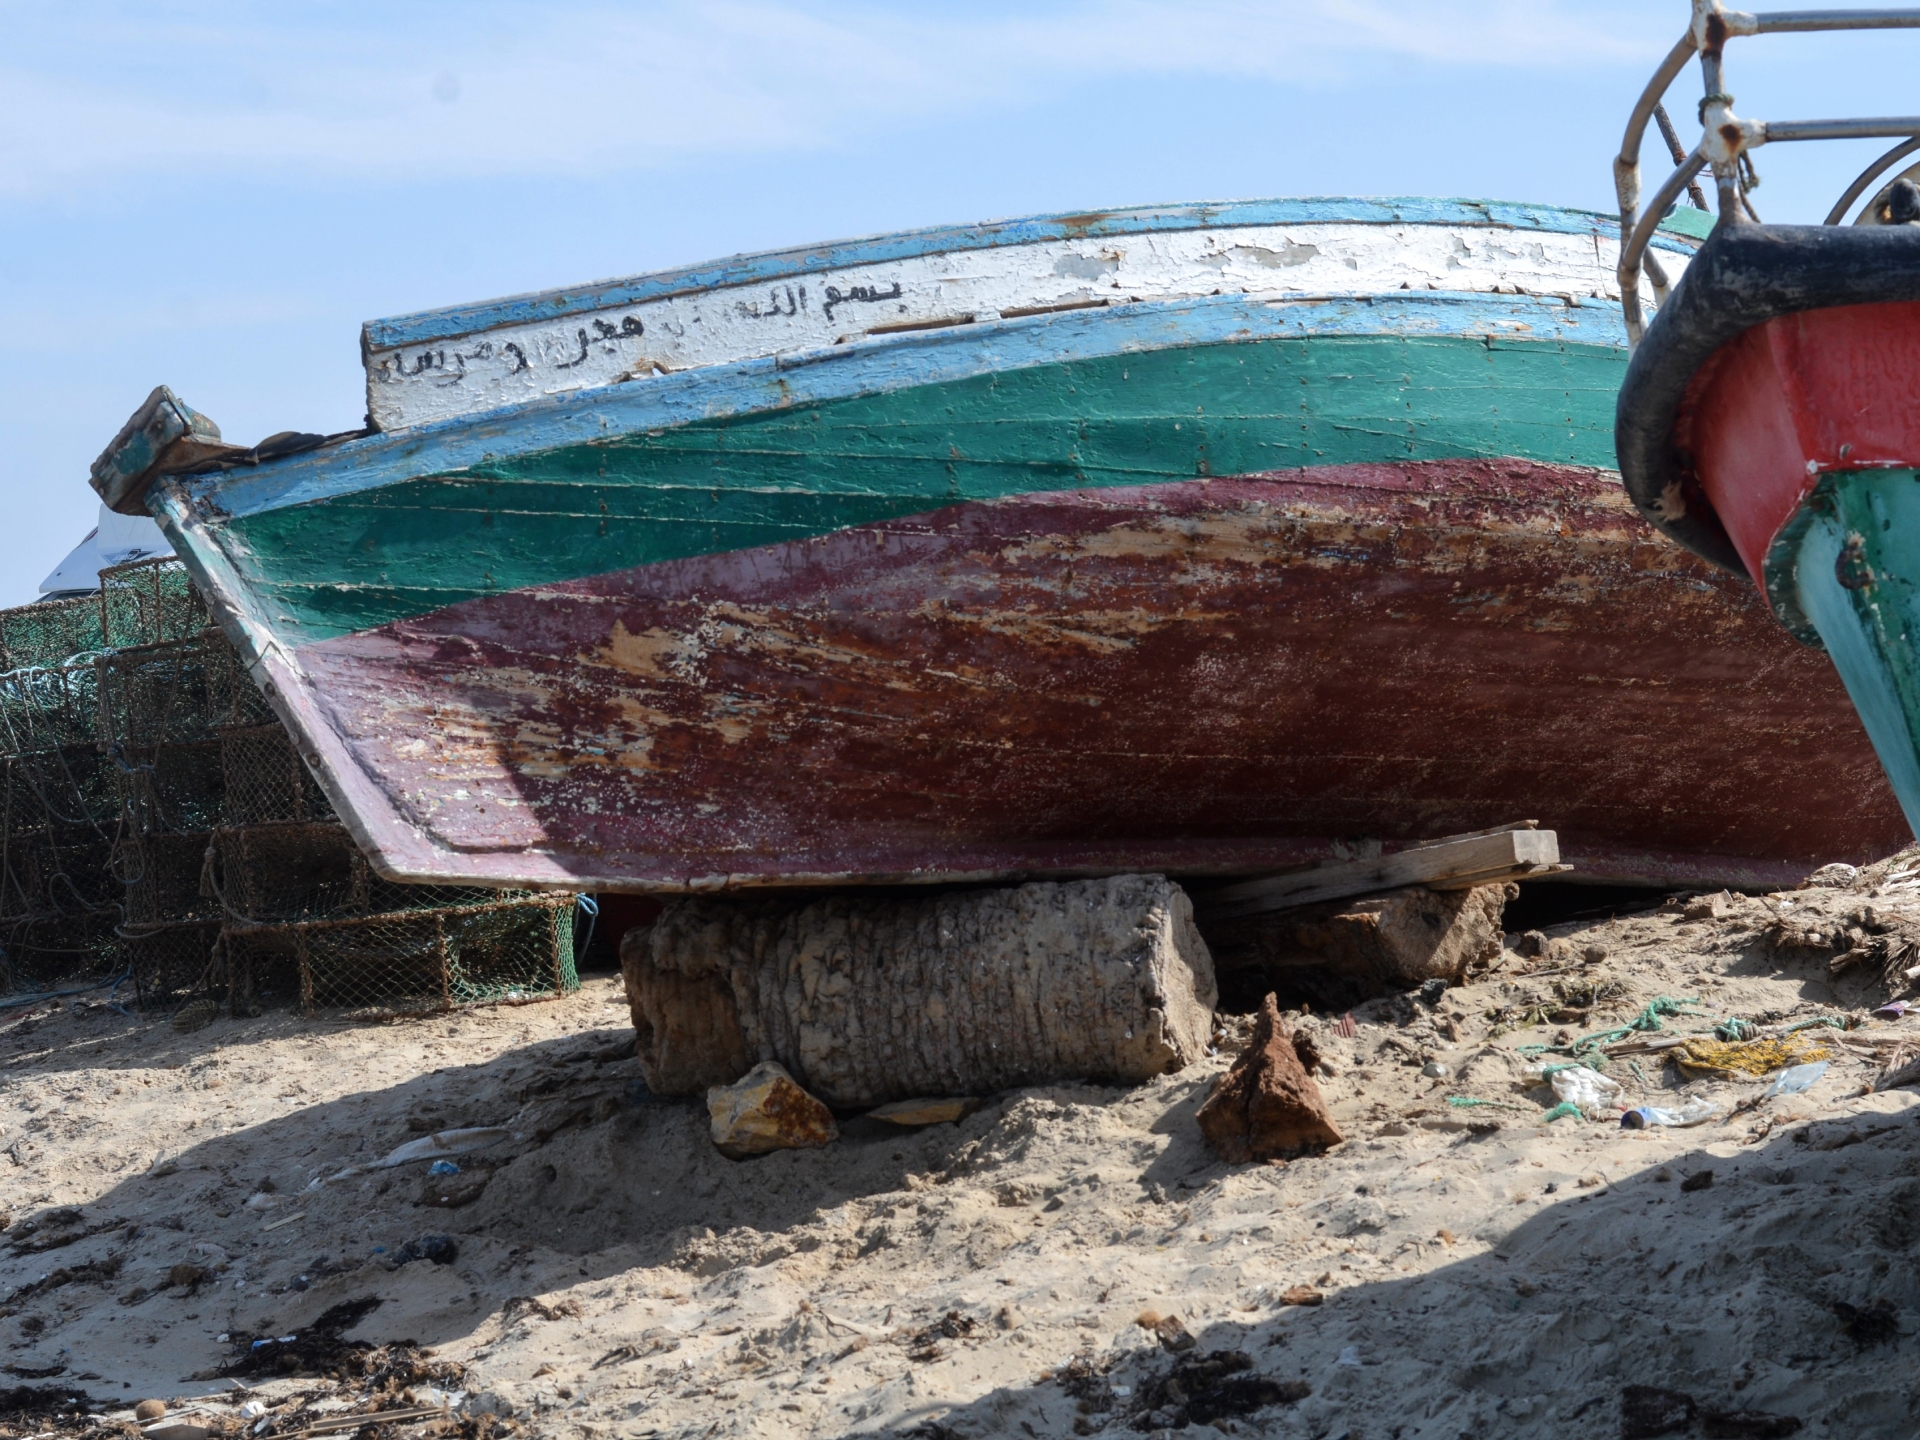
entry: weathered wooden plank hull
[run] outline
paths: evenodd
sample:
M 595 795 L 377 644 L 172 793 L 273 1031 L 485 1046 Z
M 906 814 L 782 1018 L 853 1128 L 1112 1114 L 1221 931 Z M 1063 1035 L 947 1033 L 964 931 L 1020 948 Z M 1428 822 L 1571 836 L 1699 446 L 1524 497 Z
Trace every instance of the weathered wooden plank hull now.
M 1657 538 L 1602 470 L 1515 461 L 1436 460 L 1047 493 L 965 504 L 808 538 L 517 590 L 311 644 L 298 651 L 304 730 L 368 786 L 358 819 L 394 871 L 625 889 L 1132 871 L 1219 873 L 1319 859 L 1350 838 L 1408 839 L 1493 825 L 1522 814 L 1549 817 L 1584 877 L 1732 884 L 1782 884 L 1831 859 L 1868 859 L 1907 838 L 1901 815 L 1829 664 L 1782 635 L 1749 587 Z
M 1221 874 L 1313 861 L 1349 841 L 1425 838 L 1538 815 L 1589 877 L 1768 885 L 1903 839 L 1854 719 L 1826 667 L 1771 632 L 1752 599 L 1656 538 L 1611 490 L 1612 408 L 1628 357 L 1602 251 L 1609 218 L 1466 202 L 1284 201 L 1059 217 L 878 238 L 377 323 L 364 337 L 377 433 L 342 440 L 183 480 L 126 436 L 98 470 L 118 506 L 149 504 L 184 554 L 373 861 L 395 877 L 640 889 L 971 879 L 1136 870 Z M 1666 238 L 1674 271 L 1692 251 Z

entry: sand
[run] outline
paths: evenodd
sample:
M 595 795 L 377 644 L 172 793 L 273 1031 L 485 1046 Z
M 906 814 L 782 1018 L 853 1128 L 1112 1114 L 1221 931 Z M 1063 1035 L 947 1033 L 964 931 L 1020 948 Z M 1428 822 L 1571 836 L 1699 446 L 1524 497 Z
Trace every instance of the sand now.
M 1635 1131 L 1574 1118 L 1541 1124 L 1553 1095 L 1527 1075 L 1523 1048 L 1624 1023 L 1659 994 L 1701 1000 L 1669 1033 L 1724 1019 L 1862 1010 L 1885 994 L 1869 974 L 1830 979 L 1824 952 L 1776 950 L 1764 936 L 1789 906 L 1802 918 L 1877 898 L 1862 889 L 1740 898 L 1558 927 L 1546 957 L 1502 960 L 1433 1007 L 1402 997 L 1361 1008 L 1351 1037 L 1310 1016 L 1335 1074 L 1321 1080 L 1347 1143 L 1289 1164 L 1223 1165 L 1202 1147 L 1192 1117 L 1245 1025 L 1227 1025 L 1218 1055 L 1135 1089 L 1063 1084 L 998 1096 L 960 1122 L 913 1130 L 848 1116 L 833 1147 L 731 1162 L 710 1146 L 703 1106 L 646 1094 L 618 981 L 597 976 L 567 1000 L 368 1027 L 273 1014 L 178 1034 L 165 1023 L 83 1003 L 0 1020 L 0 1206 L 12 1219 L 0 1273 L 0 1355 L 14 1384 L 83 1390 L 113 1425 L 147 1396 L 195 1407 L 202 1423 L 237 1431 L 244 1400 L 268 1406 L 261 1433 L 284 1433 L 365 1390 L 308 1379 L 206 1380 L 254 1336 L 298 1336 L 334 1306 L 378 1300 L 346 1335 L 377 1344 L 411 1340 L 448 1365 L 448 1382 L 537 1436 L 1048 1436 L 1155 1429 L 1141 1407 L 1177 1362 L 1234 1351 L 1284 1399 L 1211 1422 L 1223 1433 L 1358 1439 L 1619 1434 L 1623 1386 L 1664 1385 L 1713 1407 L 1798 1416 L 1809 1435 L 1909 1436 L 1917 1423 L 1913 1328 L 1920 1219 L 1920 1093 L 1861 1093 L 1880 1068 L 1872 1045 L 1920 1022 L 1870 1022 L 1814 1088 L 1694 1129 Z M 1653 1058 L 1610 1066 L 1633 1104 L 1755 1100 L 1762 1082 L 1687 1081 Z M 347 1174 L 430 1132 L 494 1125 L 508 1138 L 455 1157 L 460 1174 L 429 1178 L 425 1162 Z M 1497 1024 L 1565 1008 L 1555 985 L 1617 992 L 1577 1021 Z M 441 1232 L 458 1245 L 451 1263 L 393 1263 L 406 1243 Z M 1179 1357 L 1138 1320 L 1175 1317 L 1194 1345 Z M 197 1287 L 167 1283 L 180 1264 L 209 1272 Z

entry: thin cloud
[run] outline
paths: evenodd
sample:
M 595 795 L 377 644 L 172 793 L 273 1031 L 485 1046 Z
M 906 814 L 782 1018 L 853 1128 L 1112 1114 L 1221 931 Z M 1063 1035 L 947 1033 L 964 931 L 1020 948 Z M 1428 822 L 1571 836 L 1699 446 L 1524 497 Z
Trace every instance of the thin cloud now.
M 1051 99 L 1063 87 L 1103 78 L 1213 75 L 1314 87 L 1369 79 L 1387 62 L 1490 67 L 1636 63 L 1665 49 L 1637 22 L 1552 5 L 1425 0 L 1304 0 L 1282 5 L 1213 0 L 1097 0 L 1003 13 L 979 7 L 780 4 L 769 0 L 699 5 L 684 0 L 640 9 L 597 6 L 422 5 L 410 9 L 200 6 L 194 24 L 155 21 L 144 11 L 74 22 L 63 7 L 18 14 L 0 79 L 0 187 L 20 196 L 112 183 L 132 172 L 177 176 L 185 200 L 214 173 L 286 171 L 376 179 L 601 173 L 678 164 L 717 154 L 794 152 L 855 139 L 868 128 Z

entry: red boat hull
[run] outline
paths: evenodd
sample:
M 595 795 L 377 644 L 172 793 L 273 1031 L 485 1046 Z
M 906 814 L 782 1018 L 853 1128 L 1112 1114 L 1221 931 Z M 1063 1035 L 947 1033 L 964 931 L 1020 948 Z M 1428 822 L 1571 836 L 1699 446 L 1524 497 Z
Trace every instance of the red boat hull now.
M 1906 824 L 1831 666 L 1781 633 L 1748 584 L 1664 542 L 1632 510 L 1610 473 L 1519 462 L 1441 461 L 1343 467 L 982 502 L 810 539 L 493 596 L 298 651 L 322 724 L 381 804 L 357 807 L 389 865 L 403 876 L 508 876 L 613 890 L 1132 871 L 1231 873 L 1316 860 L 1355 840 L 1406 841 L 1533 817 L 1554 828 L 1584 878 L 1679 884 L 1785 885 L 1823 862 L 1873 859 L 1907 840 Z
M 1773 543 L 1824 473 L 1920 465 L 1920 302 L 1826 307 L 1784 315 L 1752 327 L 1719 349 L 1694 378 L 1674 429 L 1675 447 L 1691 457 L 1695 475 L 1751 575 L 1765 576 Z

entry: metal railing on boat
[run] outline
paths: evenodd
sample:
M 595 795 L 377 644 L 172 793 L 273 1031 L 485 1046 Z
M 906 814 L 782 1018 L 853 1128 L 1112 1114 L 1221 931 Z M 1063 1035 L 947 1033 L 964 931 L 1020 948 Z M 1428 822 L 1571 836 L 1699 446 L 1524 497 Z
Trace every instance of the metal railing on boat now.
M 1629 341 L 1637 346 L 1645 330 L 1639 279 L 1644 272 L 1652 286 L 1656 305 L 1664 302 L 1670 282 L 1648 247 L 1657 226 L 1690 187 L 1703 169 L 1712 169 L 1716 190 L 1718 224 L 1758 223 L 1747 192 L 1755 181 L 1749 153 L 1762 144 L 1797 141 L 1905 137 L 1865 169 L 1844 192 L 1823 223 L 1839 224 L 1855 201 L 1892 166 L 1920 149 L 1920 117 L 1770 122 L 1739 118 L 1733 111 L 1734 97 L 1726 91 L 1724 52 L 1728 39 L 1766 34 L 1920 28 L 1920 9 L 1836 9 L 1749 13 L 1725 9 L 1719 0 L 1693 0 L 1692 23 L 1650 80 L 1631 113 L 1614 169 L 1621 221 L 1621 246 L 1617 272 Z M 1639 154 L 1648 123 L 1657 117 L 1673 151 L 1680 151 L 1661 103 L 1690 58 L 1700 59 L 1704 92 L 1698 110 L 1703 136 L 1691 152 L 1676 156 L 1677 166 L 1641 209 Z M 1917 163 L 1880 187 L 1854 223 L 1880 223 L 1885 196 L 1900 179 L 1920 177 Z

